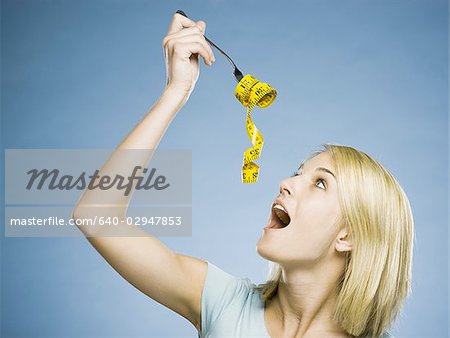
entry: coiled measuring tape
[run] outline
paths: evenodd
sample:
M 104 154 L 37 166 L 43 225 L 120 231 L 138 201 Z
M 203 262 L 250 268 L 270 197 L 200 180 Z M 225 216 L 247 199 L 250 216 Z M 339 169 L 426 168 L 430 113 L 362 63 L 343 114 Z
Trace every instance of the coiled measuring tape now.
M 260 157 L 262 148 L 264 143 L 264 137 L 251 119 L 251 112 L 256 104 L 261 108 L 265 108 L 271 105 L 275 99 L 277 94 L 276 90 L 266 83 L 262 83 L 251 75 L 247 73 L 239 82 L 235 89 L 234 95 L 247 109 L 246 129 L 249 138 L 253 146 L 247 149 L 244 153 L 242 171 L 242 183 L 253 183 L 257 182 L 259 171 L 259 166 L 253 162 Z

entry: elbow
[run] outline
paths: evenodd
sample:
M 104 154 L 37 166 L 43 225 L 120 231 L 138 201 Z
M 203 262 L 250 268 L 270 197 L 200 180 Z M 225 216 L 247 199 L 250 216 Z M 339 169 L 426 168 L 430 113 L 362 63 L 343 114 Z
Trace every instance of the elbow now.
M 91 237 L 110 232 L 111 230 L 110 223 L 125 224 L 122 220 L 126 220 L 126 209 L 113 207 L 99 206 L 82 207 L 78 205 L 71 211 L 71 217 L 73 222 L 86 237 Z
M 71 214 L 71 218 L 75 220 L 84 219 L 88 218 L 91 219 L 101 217 L 113 217 L 121 219 L 126 219 L 127 210 L 126 206 L 125 208 L 114 206 L 109 206 L 105 204 L 101 205 L 90 205 L 84 206 L 77 204 L 73 209 Z
M 95 215 L 91 214 L 88 214 L 88 212 L 82 208 L 77 207 L 76 207 L 72 210 L 71 217 L 72 221 L 73 219 L 73 223 L 86 237 L 94 235 L 93 234 L 93 229 L 94 231 L 93 223 L 94 218 L 95 220 Z
M 77 204 L 77 206 L 73 208 L 71 213 L 71 217 L 74 221 L 78 221 L 80 220 L 89 218 L 93 216 L 92 209 L 89 215 L 87 208 L 86 210 L 86 208 L 79 207 Z

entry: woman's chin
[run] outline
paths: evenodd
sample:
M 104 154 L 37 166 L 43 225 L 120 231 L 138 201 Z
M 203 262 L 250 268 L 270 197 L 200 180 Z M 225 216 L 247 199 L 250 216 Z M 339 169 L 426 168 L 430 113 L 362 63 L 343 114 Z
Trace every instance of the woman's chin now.
M 256 250 L 259 255 L 264 258 L 268 260 L 272 260 L 273 258 L 269 251 L 271 251 L 266 240 L 265 241 L 264 236 L 261 236 L 261 237 L 256 244 Z

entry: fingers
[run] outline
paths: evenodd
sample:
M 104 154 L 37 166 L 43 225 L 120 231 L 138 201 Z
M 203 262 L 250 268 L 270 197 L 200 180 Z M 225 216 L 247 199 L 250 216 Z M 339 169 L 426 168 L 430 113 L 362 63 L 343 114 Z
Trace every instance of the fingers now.
M 197 26 L 199 26 L 201 28 L 203 36 L 204 34 L 205 36 L 206 28 L 206 23 L 204 21 L 200 20 L 196 22 Z
M 210 61 L 214 62 L 215 60 L 214 54 L 209 44 L 201 33 L 199 26 L 195 26 L 191 28 L 186 28 L 180 31 L 167 36 L 163 40 L 162 44 L 164 48 L 172 48 L 175 42 L 186 43 L 192 42 L 201 43 L 206 51 L 207 56 L 205 58 L 205 62 Z
M 208 52 L 205 48 L 203 44 L 198 42 L 190 42 L 188 43 L 181 43 L 179 48 L 180 54 L 181 57 L 185 57 L 187 58 L 191 56 L 192 54 L 196 54 L 201 55 L 203 59 L 205 64 L 210 65 L 214 62 L 210 59 Z M 173 53 L 177 54 L 177 52 L 175 48 Z M 187 54 L 182 54 L 182 53 L 186 53 Z
M 214 57 L 212 53 L 211 49 L 206 42 L 203 37 L 197 34 L 192 34 L 190 35 L 186 35 L 181 37 L 168 40 L 165 46 L 168 50 L 173 50 L 174 54 L 178 55 L 184 58 L 188 58 L 193 54 L 197 53 L 203 57 L 205 63 L 208 64 L 214 62 Z M 191 53 L 188 56 L 189 51 Z
M 168 30 L 167 35 L 172 34 L 181 30 L 184 28 L 187 28 L 192 27 L 196 25 L 196 22 L 195 22 L 190 19 L 180 14 L 176 13 L 173 16 L 173 17 Z
M 200 20 L 198 21 L 197 22 L 197 27 L 199 27 L 204 38 L 205 34 L 206 28 L 206 23 L 204 21 Z M 212 57 L 212 61 L 214 62 L 215 61 L 215 57 L 211 47 L 209 43 L 206 43 L 207 49 L 209 50 Z M 206 42 L 206 39 L 205 40 Z

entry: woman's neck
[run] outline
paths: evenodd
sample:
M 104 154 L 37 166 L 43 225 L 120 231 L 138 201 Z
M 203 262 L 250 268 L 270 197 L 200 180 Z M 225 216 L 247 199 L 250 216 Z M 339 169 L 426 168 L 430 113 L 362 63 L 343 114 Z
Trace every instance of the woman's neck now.
M 268 332 L 275 337 L 298 337 L 319 336 L 325 336 L 325 331 L 328 337 L 350 337 L 332 318 L 334 311 L 336 299 L 336 284 L 342 270 L 341 267 L 334 265 L 325 268 L 313 270 L 291 269 L 287 269 L 283 268 L 283 272 L 281 280 L 279 284 L 277 294 L 268 303 L 266 307 L 267 315 L 269 323 L 268 327 L 272 326 L 272 332 Z

